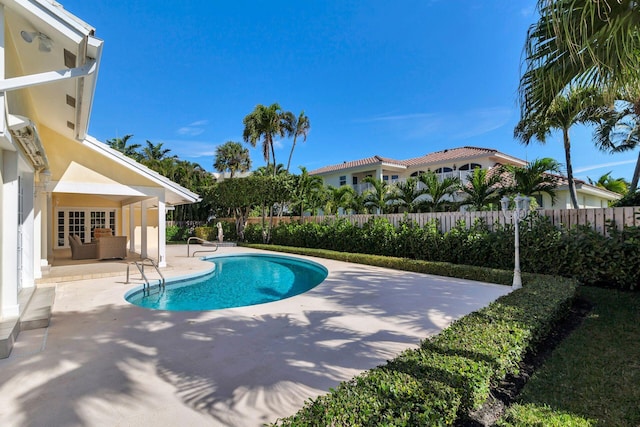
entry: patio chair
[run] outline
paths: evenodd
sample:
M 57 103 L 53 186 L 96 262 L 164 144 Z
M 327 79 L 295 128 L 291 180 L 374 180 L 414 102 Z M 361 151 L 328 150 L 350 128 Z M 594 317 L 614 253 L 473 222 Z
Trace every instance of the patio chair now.
M 97 243 L 83 243 L 78 235 L 73 234 L 68 236 L 71 249 L 72 259 L 75 260 L 89 259 L 93 259 L 97 258 Z
M 127 236 L 104 236 L 97 239 L 97 258 L 101 260 L 105 259 L 116 258 L 125 259 L 127 255 Z

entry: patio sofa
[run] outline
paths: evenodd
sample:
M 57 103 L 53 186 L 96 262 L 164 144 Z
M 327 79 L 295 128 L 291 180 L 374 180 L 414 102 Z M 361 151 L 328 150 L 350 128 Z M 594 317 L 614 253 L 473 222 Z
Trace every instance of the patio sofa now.
M 127 255 L 127 236 L 104 236 L 97 239 L 97 258 L 101 260 L 104 259 L 116 258 L 125 259 Z
M 69 243 L 71 248 L 72 260 L 93 259 L 97 258 L 98 247 L 98 243 L 83 243 L 78 235 L 73 234 L 69 236 Z

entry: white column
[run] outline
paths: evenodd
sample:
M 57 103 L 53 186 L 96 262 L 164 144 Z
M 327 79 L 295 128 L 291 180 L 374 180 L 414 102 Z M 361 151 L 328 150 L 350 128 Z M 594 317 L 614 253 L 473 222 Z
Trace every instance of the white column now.
M 5 39 L 4 35 L 5 31 L 5 20 L 4 5 L 0 3 L 0 80 L 4 80 L 5 76 Z M 0 134 L 6 133 L 5 110 L 5 92 L 0 91 Z
M 23 278 L 22 285 L 24 288 L 33 287 L 36 273 L 35 270 L 40 270 L 39 265 L 39 245 L 36 253 L 35 241 L 40 239 L 40 229 L 35 227 L 35 172 L 30 171 L 21 173 L 21 178 L 23 198 L 23 209 L 22 242 L 22 260 Z M 33 261 L 37 256 L 38 261 L 37 264 Z
M 147 245 L 148 247 L 147 236 L 147 207 L 148 203 L 146 199 L 140 202 L 141 210 L 141 220 L 140 224 L 141 228 L 141 251 L 140 253 L 142 258 L 147 258 L 148 256 Z
M 49 191 L 47 191 L 46 196 L 46 231 L 45 229 L 46 236 L 43 240 L 43 244 L 46 242 L 45 252 L 45 257 L 47 261 L 47 265 L 49 265 L 49 260 L 53 261 L 53 251 L 54 245 L 57 245 L 57 223 L 54 229 L 53 221 L 54 215 L 53 210 L 52 193 Z M 52 237 L 54 232 L 55 229 L 55 237 Z
M 10 318 L 19 316 L 19 308 L 17 296 L 17 262 L 18 216 L 18 154 L 14 152 L 4 151 L 2 159 L 2 202 L 0 220 L 0 230 L 2 235 L 0 257 L 0 318 Z
M 163 195 L 158 198 L 158 263 L 159 267 L 166 267 L 166 206 Z
M 131 252 L 135 252 L 135 206 L 133 203 L 129 205 L 129 240 L 130 238 L 129 245 L 129 251 Z

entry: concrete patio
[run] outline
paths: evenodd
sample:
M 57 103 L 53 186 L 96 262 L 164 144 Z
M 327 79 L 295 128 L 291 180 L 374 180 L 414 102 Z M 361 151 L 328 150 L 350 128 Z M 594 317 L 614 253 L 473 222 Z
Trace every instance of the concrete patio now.
M 21 333 L 9 358 L 0 360 L 0 425 L 15 426 L 258 426 L 295 413 L 308 398 L 317 396 L 362 371 L 381 364 L 403 350 L 417 345 L 423 338 L 436 333 L 456 319 L 511 291 L 509 287 L 398 271 L 314 258 L 330 270 L 327 279 L 313 290 L 292 298 L 262 305 L 205 312 L 170 312 L 146 310 L 129 304 L 122 298 L 128 290 L 141 284 L 137 270 L 129 284 L 125 283 L 126 264 L 106 263 L 53 267 L 40 286 L 56 286 L 56 298 L 50 327 Z M 195 274 L 210 269 L 212 264 L 186 256 L 186 246 L 168 246 L 168 267 L 162 271 L 168 278 Z M 223 247 L 213 255 L 258 251 L 245 248 Z

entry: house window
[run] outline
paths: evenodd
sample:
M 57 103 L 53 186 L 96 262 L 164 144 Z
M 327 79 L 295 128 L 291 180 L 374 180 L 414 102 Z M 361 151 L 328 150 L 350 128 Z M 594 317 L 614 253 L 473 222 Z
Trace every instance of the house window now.
M 389 180 L 389 176 L 387 175 L 383 175 L 383 181 L 388 182 Z
M 544 200 L 542 195 L 540 194 L 538 194 L 533 196 L 535 199 L 537 203 L 540 208 L 544 207 L 543 200 Z
M 435 170 L 435 173 L 443 173 L 452 172 L 453 170 L 452 168 L 448 167 L 442 167 Z
M 346 176 L 340 176 L 339 179 L 339 185 L 341 186 L 346 185 Z
M 392 175 L 391 177 L 392 181 L 395 181 L 399 179 L 399 176 L 397 175 Z
M 358 177 L 354 176 L 352 178 L 352 183 L 353 185 L 357 185 L 358 183 Z
M 110 228 L 115 236 L 116 224 L 116 209 L 60 209 L 57 213 L 56 233 L 57 241 L 57 248 L 68 247 L 67 236 L 71 234 L 77 234 L 83 242 L 89 242 L 94 238 L 93 231 L 96 228 Z
M 421 170 L 419 171 L 414 172 L 409 176 L 413 177 L 417 177 L 418 176 L 426 173 L 427 172 Z
M 463 171 L 472 170 L 477 168 L 481 168 L 483 167 L 479 164 L 475 163 L 467 163 L 469 164 L 465 164 L 459 167 L 459 170 Z

